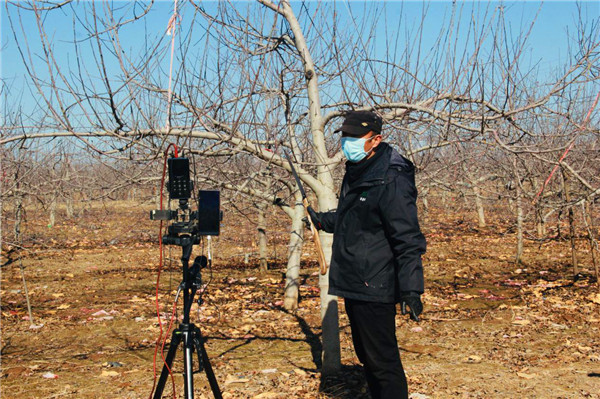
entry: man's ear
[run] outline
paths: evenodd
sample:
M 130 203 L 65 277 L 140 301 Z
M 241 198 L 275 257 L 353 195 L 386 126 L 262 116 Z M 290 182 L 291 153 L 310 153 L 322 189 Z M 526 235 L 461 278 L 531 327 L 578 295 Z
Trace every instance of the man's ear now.
M 379 134 L 375 136 L 372 141 L 373 141 L 373 148 L 377 147 L 382 141 L 382 139 L 383 139 L 381 134 Z

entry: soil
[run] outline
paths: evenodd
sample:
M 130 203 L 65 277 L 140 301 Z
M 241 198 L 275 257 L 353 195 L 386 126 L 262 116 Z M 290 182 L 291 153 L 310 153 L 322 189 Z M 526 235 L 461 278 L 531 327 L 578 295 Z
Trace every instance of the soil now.
M 570 247 L 568 240 L 527 241 L 522 265 L 514 265 L 515 235 L 501 219 L 479 229 L 458 215 L 430 212 L 423 224 L 429 247 L 424 261 L 426 277 L 425 311 L 419 324 L 397 316 L 397 334 L 412 398 L 600 398 L 600 294 L 594 277 L 590 251 L 584 236 L 577 241 L 581 275 L 577 282 L 572 279 Z M 148 398 L 152 390 L 155 343 L 161 331 L 156 314 L 156 287 L 158 264 L 158 223 L 145 220 L 150 207 L 127 203 L 91 207 L 76 218 L 47 227 L 42 213 L 30 212 L 24 233 L 24 249 L 4 246 L 1 279 L 2 316 L 1 398 Z M 252 220 L 228 213 L 220 237 L 213 239 L 213 267 L 202 271 L 203 282 L 209 283 L 202 297 L 203 303 L 192 308 L 192 321 L 200 327 L 211 362 L 224 398 L 369 398 L 360 365 L 353 352 L 347 318 L 342 310 L 340 318 L 343 373 L 321 379 L 318 269 L 310 242 L 304 253 L 300 308 L 292 312 L 283 309 L 283 298 L 287 233 L 286 220 L 278 212 L 272 215 L 274 226 L 269 233 L 271 256 L 268 273 L 259 274 Z M 178 247 L 165 249 L 166 263 L 161 273 L 158 292 L 163 334 L 167 331 L 175 293 L 181 278 Z M 179 351 L 173 368 L 174 382 L 169 380 L 163 397 L 183 396 L 182 361 Z M 213 398 L 204 372 L 194 375 L 196 398 Z M 29 320 L 21 271 L 23 266 L 34 319 Z M 181 314 L 181 300 L 175 307 L 178 318 Z

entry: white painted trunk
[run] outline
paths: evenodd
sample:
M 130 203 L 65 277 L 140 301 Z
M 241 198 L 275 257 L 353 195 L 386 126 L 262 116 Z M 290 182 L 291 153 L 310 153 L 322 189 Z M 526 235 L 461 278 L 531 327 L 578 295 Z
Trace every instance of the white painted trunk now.
M 66 215 L 69 219 L 73 218 L 74 214 L 74 202 L 71 196 L 67 196 L 65 200 Z
M 477 211 L 478 219 L 478 226 L 481 228 L 486 227 L 486 223 L 485 214 L 483 203 L 480 193 L 480 189 L 476 186 L 474 186 L 473 189 L 475 196 L 475 202 Z
M 328 294 L 329 284 L 329 268 L 327 274 L 320 276 L 319 280 L 321 307 L 322 335 L 323 348 L 322 361 L 322 375 L 326 376 L 338 373 L 341 369 L 341 357 L 339 327 L 338 304 L 338 296 L 333 296 Z M 332 251 L 333 234 L 321 232 L 320 236 L 325 258 L 330 266 Z M 320 210 L 326 211 L 333 209 L 337 206 L 337 200 L 335 195 L 331 191 L 328 195 L 320 195 L 319 200 Z
M 55 195 L 52 200 L 51 199 L 49 218 L 49 223 L 48 227 L 54 227 L 56 219 L 56 218 L 57 199 Z
M 337 201 L 334 191 L 334 183 L 332 173 L 332 168 L 325 143 L 324 128 L 319 91 L 319 85 L 317 71 L 301 27 L 288 1 L 284 0 L 276 4 L 268 0 L 258 0 L 263 4 L 284 16 L 293 34 L 294 45 L 303 64 L 309 104 L 308 115 L 314 153 L 314 160 L 317 166 L 317 178 L 319 183 L 311 186 L 317 196 L 320 210 L 325 211 L 336 207 Z M 325 376 L 337 373 L 341 370 L 341 355 L 340 351 L 337 297 L 327 295 L 329 283 L 328 274 L 319 278 L 321 294 L 322 345 L 323 349 L 322 360 L 322 375 Z M 330 261 L 332 239 L 331 235 L 322 233 L 321 238 L 322 245 L 326 261 Z
M 302 221 L 305 211 L 300 199 L 294 208 L 292 219 L 292 230 L 290 236 L 288 252 L 288 260 L 286 272 L 286 280 L 284 304 L 284 308 L 288 310 L 295 310 L 298 306 L 300 265 L 304 239 L 304 222 Z

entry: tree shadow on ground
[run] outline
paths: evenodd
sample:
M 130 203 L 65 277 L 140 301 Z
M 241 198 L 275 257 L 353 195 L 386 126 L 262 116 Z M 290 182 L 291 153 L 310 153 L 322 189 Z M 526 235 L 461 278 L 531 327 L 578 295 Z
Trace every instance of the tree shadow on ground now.
M 334 376 L 329 376 L 322 379 L 320 384 L 319 391 L 327 397 L 338 399 L 367 399 L 371 397 L 368 391 L 364 374 L 363 367 L 359 365 L 343 365 L 340 373 Z
M 368 391 L 364 374 L 363 367 L 359 365 L 342 365 L 340 372 L 335 375 L 324 377 L 320 381 L 319 391 L 327 397 L 338 399 L 366 399 L 370 398 Z M 315 333 L 306 320 L 292 311 L 288 311 L 282 307 L 273 308 L 291 315 L 296 318 L 302 332 L 306 338 L 306 342 L 310 345 L 312 357 L 317 370 L 320 370 L 322 365 L 322 352 L 321 333 Z
M 296 314 L 293 314 L 297 321 L 303 334 L 305 335 L 306 341 L 309 345 L 311 349 L 311 355 L 314 363 L 317 369 L 321 369 L 322 363 L 322 351 L 321 334 L 313 332 L 310 326 L 306 321 L 306 320 Z

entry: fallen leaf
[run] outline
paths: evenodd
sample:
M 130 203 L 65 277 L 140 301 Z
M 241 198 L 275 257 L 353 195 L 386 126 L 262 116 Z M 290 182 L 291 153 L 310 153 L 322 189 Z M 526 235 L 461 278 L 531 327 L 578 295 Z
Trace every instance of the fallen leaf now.
M 261 370 L 261 373 L 267 374 L 272 373 L 278 372 L 276 368 L 272 368 L 270 369 L 265 369 Z
M 231 375 L 227 375 L 225 381 L 225 385 L 231 384 L 234 383 L 245 383 L 250 381 L 250 379 L 244 377 Z
M 44 325 L 45 324 L 41 324 L 37 325 L 33 324 L 29 326 L 29 330 L 30 329 L 34 330 L 42 328 Z
M 92 314 L 91 316 L 97 317 L 100 316 L 106 316 L 110 314 L 104 310 L 99 310 L 101 311 L 98 311 Z
M 530 374 L 522 372 L 517 372 L 517 375 L 522 378 L 527 379 L 532 379 L 538 376 L 536 375 L 538 374 Z
M 482 359 L 483 358 L 477 355 L 469 355 L 465 360 L 465 362 L 470 363 L 481 363 Z
M 133 296 L 130 300 L 129 298 L 129 302 L 146 302 L 146 299 L 143 299 L 136 296 Z

